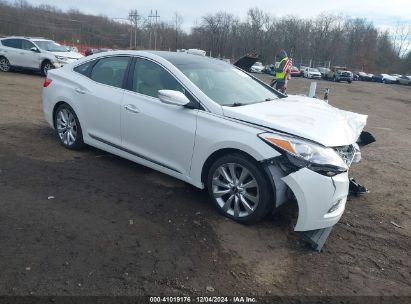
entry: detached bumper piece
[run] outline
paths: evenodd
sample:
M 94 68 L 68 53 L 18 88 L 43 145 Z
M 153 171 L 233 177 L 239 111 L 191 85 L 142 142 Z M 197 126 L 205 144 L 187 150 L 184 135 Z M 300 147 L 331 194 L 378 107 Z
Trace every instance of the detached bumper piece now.
M 311 248 L 319 252 L 320 252 L 324 245 L 333 227 L 330 227 L 326 228 L 315 230 L 300 232 L 300 235 L 301 239 L 309 244 Z
M 350 194 L 353 195 L 357 196 L 369 193 L 369 190 L 364 186 L 358 183 L 354 178 L 350 178 L 349 191 Z

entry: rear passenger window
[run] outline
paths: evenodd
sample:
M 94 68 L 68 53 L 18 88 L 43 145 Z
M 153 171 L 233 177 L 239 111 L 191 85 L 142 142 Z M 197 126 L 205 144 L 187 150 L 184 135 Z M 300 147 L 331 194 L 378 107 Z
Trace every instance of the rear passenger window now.
M 95 60 L 91 61 L 89 61 L 83 64 L 78 66 L 73 69 L 74 71 L 81 74 L 85 76 L 89 76 L 89 70 L 91 67 L 95 62 Z
M 100 83 L 116 87 L 122 87 L 123 82 L 128 63 L 129 63 L 130 57 L 118 56 L 120 57 L 110 57 L 104 58 L 99 60 L 92 70 L 90 77 L 93 80 Z
M 170 90 L 176 90 L 185 93 L 184 89 L 176 79 L 168 72 L 163 68 L 157 64 L 151 61 L 144 59 L 138 58 L 136 62 L 133 79 L 132 90 L 141 94 L 147 95 L 153 97 L 158 98 L 158 91 L 163 89 Z

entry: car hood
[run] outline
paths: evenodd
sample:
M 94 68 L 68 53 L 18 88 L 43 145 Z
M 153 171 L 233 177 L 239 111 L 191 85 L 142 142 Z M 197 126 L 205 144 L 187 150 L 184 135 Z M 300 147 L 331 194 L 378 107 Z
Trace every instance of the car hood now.
M 64 52 L 50 52 L 49 50 L 49 54 L 50 53 L 57 56 L 65 57 L 73 59 L 79 59 L 85 57 L 79 53 L 70 51 Z
M 225 116 L 291 134 L 314 141 L 328 147 L 333 147 L 349 145 L 356 142 L 363 129 L 366 124 L 367 116 L 338 109 L 321 100 L 301 96 L 291 95 L 286 98 L 244 106 L 234 107 L 223 107 L 224 114 Z

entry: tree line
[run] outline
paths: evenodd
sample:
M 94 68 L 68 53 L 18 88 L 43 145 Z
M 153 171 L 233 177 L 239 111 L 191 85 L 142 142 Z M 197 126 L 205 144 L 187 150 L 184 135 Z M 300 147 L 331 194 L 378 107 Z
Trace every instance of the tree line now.
M 311 20 L 294 16 L 274 17 L 257 8 L 252 8 L 247 11 L 246 18 L 242 19 L 232 14 L 225 12 L 203 15 L 199 23 L 195 25 L 188 31 L 182 29 L 183 16 L 176 12 L 171 20 L 157 22 L 147 18 L 135 18 L 138 11 L 134 10 L 134 18 L 130 24 L 124 20 L 114 20 L 107 17 L 84 14 L 77 10 L 62 11 L 55 7 L 47 5 L 32 6 L 24 0 L 12 2 L 0 0 L 0 35 L 12 35 L 43 36 L 56 40 L 74 44 L 78 42 L 88 45 L 122 49 L 126 48 L 172 50 L 194 48 L 206 50 L 208 55 L 222 58 L 235 59 L 252 52 L 259 54 L 264 64 L 269 64 L 275 62 L 275 54 L 283 48 L 293 57 L 295 65 L 325 66 L 326 64 L 347 66 L 354 70 L 363 70 L 368 72 L 405 73 L 411 74 L 411 25 L 399 25 L 392 30 L 380 30 L 365 18 L 352 18 L 335 14 L 321 14 Z

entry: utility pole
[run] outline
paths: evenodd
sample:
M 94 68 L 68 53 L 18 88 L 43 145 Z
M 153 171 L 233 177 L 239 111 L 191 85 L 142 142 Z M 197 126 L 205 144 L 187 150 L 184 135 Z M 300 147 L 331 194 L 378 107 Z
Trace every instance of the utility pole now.
M 150 14 L 148 17 L 150 21 L 150 26 L 151 24 L 151 19 L 154 19 L 154 26 L 155 24 L 154 31 L 154 49 L 156 50 L 157 31 L 157 22 L 160 17 L 158 14 L 157 10 L 155 10 L 155 16 L 153 13 L 153 9 L 152 11 L 151 9 Z M 150 36 L 150 47 L 151 45 L 151 34 Z
M 131 10 L 128 17 L 130 21 L 134 27 L 135 32 L 134 35 L 134 49 L 138 48 L 137 47 L 137 36 L 138 24 L 141 19 L 141 17 L 138 13 L 138 10 Z

